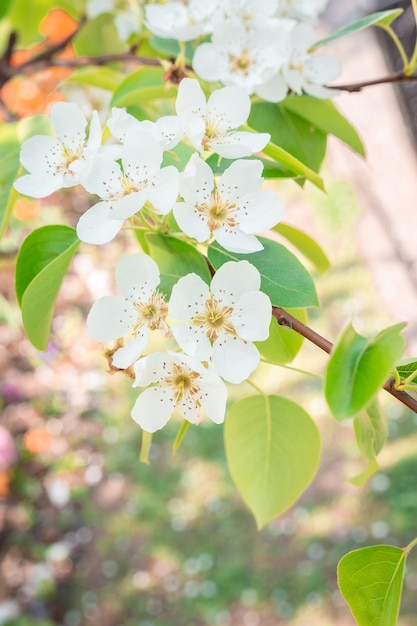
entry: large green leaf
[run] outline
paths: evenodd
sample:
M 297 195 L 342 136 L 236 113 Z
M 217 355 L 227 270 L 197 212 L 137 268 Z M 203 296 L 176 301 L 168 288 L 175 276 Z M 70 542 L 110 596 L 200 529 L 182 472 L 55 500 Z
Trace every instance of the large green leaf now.
M 385 11 L 377 12 L 349 24 L 338 29 L 331 35 L 315 43 L 310 50 L 314 50 L 329 43 L 347 35 L 349 35 L 364 29 L 370 26 L 376 26 L 385 27 L 392 23 L 398 16 L 402 14 L 403 10 L 404 9 L 398 8 Z
M 410 359 L 407 359 L 396 364 L 396 368 L 402 380 L 403 380 L 411 376 L 417 372 L 417 360 L 414 358 Z M 417 382 L 417 375 L 415 380 L 414 378 L 414 382 Z
M 276 319 L 272 317 L 270 328 L 269 336 L 267 340 L 260 342 L 255 342 L 262 358 L 269 363 L 278 365 L 288 363 L 292 361 L 300 350 L 304 340 L 303 336 L 284 326 L 279 325 Z M 290 309 L 286 308 L 286 311 L 304 323 L 307 323 L 307 315 L 305 309 Z
M 176 88 L 171 84 L 165 83 L 163 79 L 164 69 L 160 67 L 141 67 L 129 75 L 119 86 L 116 90 L 111 101 L 111 105 L 119 107 L 138 104 L 140 105 L 149 100 L 173 97 L 176 95 Z
M 308 414 L 299 406 L 290 400 L 277 396 L 252 396 L 236 402 L 227 414 L 224 432 L 227 461 L 231 475 L 242 497 L 254 515 L 259 528 L 293 505 L 309 484 L 316 473 L 319 462 L 321 443 L 317 427 Z
M 20 249 L 16 266 L 16 293 L 22 314 L 23 326 L 28 337 L 34 346 L 40 350 L 46 350 L 55 301 L 57 294 L 70 262 L 78 247 L 79 243 L 75 229 L 62 225 L 46 226 L 33 231 L 24 241 Z
M 315 173 L 319 171 L 326 152 L 326 135 L 318 128 L 312 128 L 312 124 L 286 108 L 280 103 L 276 104 L 261 102 L 252 105 L 248 124 L 259 132 L 268 132 L 271 136 L 271 143 L 262 151 L 288 169 L 299 175 L 307 178 L 317 186 L 322 186 L 322 180 Z
M 161 280 L 159 288 L 169 296 L 171 293 L 173 285 L 182 277 L 189 273 L 193 272 L 199 276 L 209 284 L 211 279 L 210 271 L 202 255 L 191 245 L 173 236 L 150 233 L 146 233 L 146 240 L 149 249 L 149 253 L 158 265 L 160 270 Z
M 339 420 L 352 416 L 369 403 L 393 370 L 396 361 L 400 356 L 405 346 L 405 338 L 399 334 L 406 324 L 401 323 L 383 330 L 374 339 L 368 339 L 358 334 L 350 324 L 344 329 L 334 347 L 328 362 L 325 380 L 325 393 L 328 404 L 335 418 Z
M 359 549 L 345 555 L 338 564 L 338 582 L 341 593 L 348 604 L 358 626 L 396 626 L 400 603 L 402 590 L 406 552 L 398 547 L 383 545 L 378 545 Z
M 115 91 L 123 81 L 125 78 L 125 74 L 111 67 L 95 67 L 84 67 L 76 70 L 65 80 L 68 82 L 91 86 L 111 91 Z
M 211 244 L 208 250 L 208 257 L 215 270 L 228 261 L 237 261 L 245 259 L 257 268 L 261 275 L 261 290 L 269 296 L 273 305 L 277 306 L 298 308 L 318 305 L 317 295 L 314 283 L 310 275 L 297 258 L 282 245 L 269 239 L 258 237 L 264 248 L 262 251 L 248 254 L 241 254 L 229 252 L 216 243 Z
M 285 238 L 300 252 L 309 260 L 320 273 L 325 273 L 330 267 L 330 262 L 327 256 L 319 244 L 305 232 L 291 225 L 282 222 L 274 227 L 274 230 Z
M 83 27 L 74 39 L 73 44 L 77 55 L 98 56 L 105 54 L 117 54 L 125 51 L 125 44 L 121 42 L 115 25 L 113 16 L 107 13 L 103 13 L 92 19 L 87 21 Z
M 331 100 L 325 100 L 306 95 L 301 96 L 291 95 L 281 102 L 281 107 L 297 115 L 309 123 L 310 133 L 312 126 L 319 129 L 326 134 L 330 134 L 336 137 L 349 146 L 362 156 L 365 156 L 365 150 L 362 142 L 357 132 L 344 116 L 339 112 Z
M 374 401 L 367 409 L 360 412 L 354 419 L 354 429 L 356 442 L 359 449 L 362 454 L 368 461 L 368 467 L 360 474 L 351 479 L 350 482 L 358 486 L 362 486 L 379 468 L 376 458 L 386 441 L 388 432 L 386 417 L 384 411 L 382 411 L 377 401 Z

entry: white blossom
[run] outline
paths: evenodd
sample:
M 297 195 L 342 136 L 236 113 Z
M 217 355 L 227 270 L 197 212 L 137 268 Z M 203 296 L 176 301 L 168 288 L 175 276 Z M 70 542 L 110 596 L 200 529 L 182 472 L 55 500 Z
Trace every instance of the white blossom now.
M 161 168 L 163 153 L 161 146 L 148 132 L 138 131 L 129 135 L 123 144 L 121 156 L 121 165 L 106 154 L 97 158 L 85 186 L 89 192 L 97 194 L 102 200 L 90 208 L 80 219 L 77 226 L 77 234 L 83 242 L 95 244 L 104 244 L 113 239 L 119 231 L 125 220 L 133 216 L 148 202 L 156 213 L 164 215 L 170 211 L 178 195 L 178 170 L 172 166 Z
M 274 76 L 288 59 L 289 53 L 289 33 L 295 23 L 290 20 L 275 19 L 271 18 L 265 23 L 256 24 L 248 30 L 242 23 L 226 22 L 217 27 L 213 33 L 211 42 L 202 43 L 196 50 L 192 62 L 194 72 L 204 80 L 211 82 L 219 81 L 226 85 L 233 85 L 241 87 L 249 94 L 256 93 L 263 84 Z
M 101 144 L 101 127 L 97 112 L 93 111 L 88 138 L 86 134 L 87 119 L 77 104 L 65 102 L 59 102 L 52 105 L 50 113 L 51 122 L 57 137 L 46 135 L 36 135 L 26 140 L 22 145 L 20 161 L 29 173 L 16 180 L 13 186 L 22 194 L 37 198 L 43 198 L 60 189 L 74 186 L 78 184 L 84 184 Z
M 110 117 L 107 122 L 108 127 L 115 138 L 124 143 L 131 134 L 140 131 L 145 131 L 152 135 L 156 141 L 160 144 L 163 150 L 172 150 L 179 142 L 183 137 L 181 122 L 178 116 L 173 115 L 160 117 L 155 123 L 148 120 L 139 121 L 133 116 L 121 108 L 113 107 Z
M 226 21 L 230 21 L 241 24 L 247 28 L 250 28 L 257 24 L 265 23 L 276 14 L 278 4 L 278 0 L 224 0 L 217 11 L 214 30 L 219 23 Z
M 319 15 L 325 8 L 328 3 L 328 0 L 278 0 L 278 5 L 277 14 L 284 17 L 290 17 L 299 20 L 315 21 Z
M 113 355 L 112 361 L 114 366 L 121 369 L 127 368 L 141 356 L 148 342 L 149 331 L 158 330 L 168 333 L 168 328 L 166 321 L 168 307 L 163 294 L 157 290 L 160 280 L 159 268 L 153 259 L 148 255 L 140 253 L 120 258 L 116 268 L 116 284 L 123 296 L 104 296 L 94 303 L 87 318 L 87 328 L 90 335 L 96 340 L 105 342 L 115 340 L 130 335 L 128 342 L 121 348 L 117 349 Z
M 313 28 L 307 23 L 296 25 L 291 34 L 291 52 L 289 61 L 281 68 L 282 76 L 289 88 L 297 94 L 304 92 L 318 98 L 330 98 L 337 95 L 337 90 L 327 88 L 323 86 L 335 79 L 339 76 L 342 68 L 341 63 L 337 57 L 332 56 L 312 54 L 308 52 L 309 49 L 316 40 Z
M 211 150 L 226 158 L 238 158 L 251 155 L 262 150 L 270 139 L 269 133 L 253 133 L 235 130 L 247 121 L 251 105 L 249 96 L 242 88 L 234 87 L 222 88 L 212 93 L 207 102 L 204 94 L 197 80 L 185 78 L 181 81 L 176 102 L 176 111 L 182 122 L 184 132 L 193 146 L 201 153 L 207 150 Z
M 164 427 L 176 409 L 185 419 L 194 424 L 199 424 L 203 419 L 203 412 L 215 423 L 223 423 L 225 415 L 227 395 L 227 388 L 219 376 L 212 370 L 205 367 L 198 361 L 186 355 L 174 353 L 165 354 L 160 352 L 156 352 L 137 361 L 134 366 L 136 377 L 133 387 L 147 387 L 138 398 L 132 410 L 132 417 L 145 431 L 154 432 Z
M 242 383 L 257 366 L 260 358 L 258 350 L 252 342 L 265 340 L 268 336 L 271 317 L 271 303 L 268 296 L 260 291 L 260 275 L 258 270 L 246 260 L 237 262 L 227 262 L 219 268 L 212 279 L 210 287 L 198 276 L 192 273 L 180 279 L 173 287 L 168 310 L 169 317 L 179 320 L 171 325 L 172 332 L 181 348 L 187 353 L 201 361 L 212 360 L 216 372 L 227 381 L 233 383 Z
M 173 0 L 161 4 L 152 3 L 145 6 L 146 25 L 151 32 L 163 38 L 173 38 L 182 41 L 188 41 L 196 38 L 203 34 L 211 32 L 211 21 L 220 3 L 219 0 L 187 0 L 184 2 Z
M 180 185 L 180 194 L 185 201 L 176 203 L 173 210 L 177 223 L 186 234 L 200 242 L 208 241 L 211 236 L 226 249 L 234 252 L 245 253 L 263 250 L 262 245 L 253 233 L 265 231 L 278 223 L 283 216 L 284 210 L 282 202 L 272 190 L 261 191 L 263 166 L 261 161 L 253 159 L 235 161 L 228 167 L 215 184 L 214 175 L 208 164 L 195 154 L 191 158 L 181 178 Z

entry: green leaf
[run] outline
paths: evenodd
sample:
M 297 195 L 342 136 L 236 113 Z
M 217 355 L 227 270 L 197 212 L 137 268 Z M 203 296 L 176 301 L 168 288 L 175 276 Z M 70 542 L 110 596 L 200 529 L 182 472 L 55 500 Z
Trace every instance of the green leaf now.
M 364 472 L 350 479 L 350 482 L 358 486 L 362 486 L 379 468 L 376 458 L 386 441 L 388 432 L 387 421 L 384 413 L 381 409 L 377 401 L 374 401 L 367 409 L 360 412 L 354 419 L 354 429 L 356 442 L 359 449 L 363 456 L 369 461 L 368 466 Z
M 382 27 L 387 26 L 393 22 L 397 17 L 403 13 L 403 9 L 398 8 L 374 13 L 338 29 L 331 35 L 315 43 L 310 49 L 310 52 L 324 45 L 326 45 L 338 39 L 362 30 L 370 26 L 378 26 Z
M 394 369 L 395 362 L 400 356 L 405 346 L 404 337 L 399 334 L 406 324 L 401 323 L 385 329 L 372 339 L 368 339 L 358 334 L 350 324 L 345 328 L 339 337 L 333 349 L 329 359 L 325 378 L 325 395 L 329 406 L 335 418 L 339 420 L 352 416 L 369 403 Z
M 180 142 L 173 151 L 165 151 L 162 166 L 166 166 L 171 165 L 175 166 L 181 172 L 185 167 L 193 154 L 195 154 L 195 149 L 191 146 L 185 143 Z
M 217 243 L 210 244 L 208 251 L 208 257 L 215 270 L 228 261 L 237 261 L 245 259 L 257 268 L 261 275 L 261 290 L 269 296 L 273 305 L 277 306 L 298 308 L 318 305 L 318 299 L 314 283 L 310 275 L 297 258 L 282 245 L 269 239 L 257 237 L 264 247 L 262 251 L 246 254 L 240 254 L 227 251 Z
M 46 350 L 55 301 L 57 294 L 70 262 L 78 247 L 79 243 L 75 229 L 62 225 L 55 226 L 45 226 L 34 231 L 24 240 L 17 259 L 16 270 L 16 293 L 22 314 L 23 325 L 28 338 L 37 349 Z
M 313 238 L 303 231 L 293 226 L 281 222 L 272 229 L 284 237 L 300 252 L 308 259 L 321 274 L 325 273 L 330 267 L 330 261 L 321 247 Z
M 8 225 L 13 207 L 13 198 L 9 197 L 14 191 L 12 186 L 19 169 L 20 142 L 18 138 L 16 125 L 12 124 L 0 124 L 0 240 L 1 240 Z
M 111 91 L 115 91 L 125 79 L 125 74 L 111 67 L 85 67 L 76 69 L 65 81 L 99 88 Z
M 231 475 L 242 497 L 255 516 L 258 529 L 262 527 L 275 517 L 293 505 L 312 480 L 318 468 L 321 445 L 319 432 L 314 422 L 302 408 L 290 400 L 277 396 L 251 396 L 235 403 L 231 408 L 226 418 L 224 432 L 227 461 Z
M 416 372 L 417 372 L 417 360 L 414 358 L 408 359 L 396 364 L 396 368 L 402 380 L 407 378 Z
M 270 132 L 272 145 L 268 145 L 263 152 L 291 171 L 301 176 L 314 172 L 312 182 L 317 185 L 318 181 L 323 185 L 317 174 L 323 161 L 326 151 L 326 135 L 318 128 L 312 128 L 312 124 L 283 106 L 281 103 L 276 104 L 261 102 L 252 104 L 251 112 L 248 123 L 251 127 L 259 132 Z M 274 151 L 274 146 L 279 149 Z
M 341 593 L 349 606 L 358 626 L 396 626 L 402 591 L 406 555 L 405 551 L 397 547 L 385 545 L 378 545 L 359 549 L 345 555 L 340 561 L 338 567 L 338 582 Z
M 111 106 L 116 106 L 120 107 L 137 104 L 142 104 L 148 100 L 159 99 L 164 99 L 175 96 L 177 91 L 173 84 L 165 83 L 163 79 L 164 69 L 160 67 L 141 67 L 129 75 L 119 86 L 116 90 L 111 101 Z
M 307 121 L 310 125 L 310 130 L 312 125 L 326 134 L 330 134 L 336 137 L 346 144 L 363 157 L 365 156 L 365 149 L 361 140 L 357 132 L 344 116 L 339 112 L 331 100 L 324 100 L 305 95 L 301 96 L 291 95 L 281 102 L 281 107 L 297 115 Z
M 182 51 L 178 40 L 174 39 L 167 39 L 163 38 L 153 35 L 150 40 L 150 44 L 155 51 L 169 58 L 175 59 Z M 194 47 L 189 41 L 184 44 L 184 60 L 190 64 L 194 53 Z
M 275 160 L 280 164 L 297 174 L 307 179 L 321 190 L 325 191 L 323 180 L 311 169 L 299 160 L 286 151 L 270 142 L 263 150 L 263 153 Z
M 273 316 L 270 325 L 270 331 L 268 339 L 262 342 L 255 342 L 256 345 L 263 359 L 272 364 L 280 365 L 291 362 L 295 357 L 303 344 L 304 338 L 300 334 L 295 332 L 287 327 L 280 325 Z M 288 309 L 287 307 L 286 311 L 304 323 L 307 323 L 307 315 L 305 309 Z
M 73 46 L 78 56 L 100 56 L 104 54 L 117 54 L 125 51 L 125 44 L 121 42 L 114 22 L 114 18 L 111 14 L 103 13 L 92 19 L 88 20 L 73 40 Z
M 201 254 L 191 245 L 173 236 L 149 233 L 145 236 L 149 247 L 149 254 L 159 266 L 161 277 L 160 290 L 170 296 L 173 286 L 181 277 L 193 272 L 202 278 L 206 283 L 210 284 L 211 276 L 207 264 Z

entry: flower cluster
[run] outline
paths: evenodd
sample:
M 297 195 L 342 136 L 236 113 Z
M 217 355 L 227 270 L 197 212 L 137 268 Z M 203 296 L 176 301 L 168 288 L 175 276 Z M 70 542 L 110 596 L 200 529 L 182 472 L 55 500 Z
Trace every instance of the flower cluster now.
M 168 303 L 164 293 L 158 290 L 160 279 L 158 266 L 152 258 L 144 253 L 121 258 L 116 269 L 116 282 L 122 296 L 105 296 L 94 304 L 87 318 L 87 325 L 90 335 L 99 341 L 127 340 L 122 347 L 118 347 L 113 353 L 112 366 L 123 370 L 133 365 L 135 376 L 134 387 L 147 387 L 140 395 L 132 411 L 132 417 L 143 429 L 152 432 L 161 428 L 166 424 L 173 412 L 177 409 L 189 422 L 200 423 L 204 412 L 215 424 L 224 421 L 227 396 L 225 381 L 237 384 L 246 380 L 260 362 L 259 352 L 253 342 L 267 339 L 271 317 L 271 304 L 269 299 L 260 289 L 260 275 L 257 269 L 247 261 L 227 262 L 218 269 L 209 285 L 194 273 L 187 274 L 175 283 Z M 167 338 L 175 337 L 178 351 L 154 352 L 142 357 L 148 346 L 150 334 L 157 332 Z
M 311 54 L 310 49 L 316 39 L 313 28 L 313 23 L 326 4 L 328 0 L 226 0 L 220 3 L 215 1 L 207 3 L 202 0 L 190 0 L 185 3 L 173 0 L 162 4 L 147 4 L 145 8 L 147 28 L 159 36 L 186 41 L 209 35 L 211 39 L 200 44 L 195 51 L 192 62 L 193 69 L 202 80 L 241 87 L 249 94 L 255 94 L 268 101 L 277 102 L 283 99 L 290 90 L 298 94 L 305 93 L 321 98 L 330 98 L 337 92 L 323 86 L 339 76 L 342 67 L 337 57 Z
M 179 85 L 175 115 L 165 116 L 155 122 L 138 120 L 122 109 L 113 109 L 106 123 L 110 140 L 102 143 L 102 130 L 97 114 L 93 114 L 89 129 L 87 120 L 76 104 L 56 103 L 51 110 L 51 122 L 56 136 L 34 136 L 22 145 L 21 162 L 29 172 L 16 180 L 15 188 L 26 195 L 44 197 L 60 189 L 78 184 L 99 200 L 78 219 L 77 233 L 81 241 L 91 244 L 106 244 L 116 237 L 125 222 L 144 231 L 168 229 L 168 214 L 172 212 L 176 227 L 173 236 L 207 246 L 215 241 L 232 253 L 250 253 L 262 250 L 262 245 L 255 235 L 276 225 L 283 216 L 283 204 L 274 191 L 262 189 L 262 161 L 252 156 L 264 148 L 270 138 L 269 134 L 239 130 L 250 114 L 250 97 L 243 88 L 236 86 L 225 87 L 213 92 L 207 100 L 197 80 L 186 78 Z M 160 270 L 151 256 L 141 253 L 120 259 L 115 278 L 120 294 L 103 297 L 94 304 L 87 319 L 87 328 L 93 338 L 102 342 L 116 341 L 112 354 L 112 366 L 117 369 L 134 371 L 134 386 L 146 387 L 137 400 L 131 416 L 145 429 L 152 432 L 163 426 L 176 409 L 190 422 L 199 423 L 204 413 L 216 423 L 224 420 L 227 395 L 226 383 L 239 384 L 248 378 L 258 365 L 260 357 L 254 342 L 267 339 L 271 317 L 271 301 L 260 289 L 260 273 L 249 261 L 226 262 L 215 273 L 210 285 L 193 272 L 181 277 L 173 287 L 170 299 L 159 289 Z M 180 169 L 165 162 L 181 141 L 188 144 L 189 157 Z M 215 175 L 205 159 L 214 153 L 232 161 Z M 168 340 L 172 351 L 152 352 L 152 335 L 156 333 Z

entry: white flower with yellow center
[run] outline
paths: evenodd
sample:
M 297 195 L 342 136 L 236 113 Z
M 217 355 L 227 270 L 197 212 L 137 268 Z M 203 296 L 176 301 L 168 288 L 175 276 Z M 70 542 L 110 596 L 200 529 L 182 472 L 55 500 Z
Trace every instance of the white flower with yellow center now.
M 219 0 L 184 0 L 180 1 L 176 0 L 170 0 L 160 3 L 149 3 L 145 5 L 145 21 L 146 25 L 151 32 L 163 38 L 172 38 L 181 41 L 189 41 L 211 31 L 211 21 L 217 10 L 219 5 Z
M 236 87 L 221 88 L 212 93 L 207 102 L 204 93 L 197 80 L 186 78 L 180 82 L 176 103 L 176 111 L 182 122 L 184 132 L 191 143 L 199 152 L 212 151 L 226 158 L 233 159 L 251 155 L 262 150 L 270 139 L 269 133 L 253 133 L 235 130 L 248 120 L 251 105 L 250 99 L 244 89 Z
M 90 335 L 98 341 L 106 342 L 114 340 L 130 335 L 130 339 L 124 347 L 117 349 L 111 361 L 116 368 L 125 369 L 141 356 L 148 342 L 149 331 L 159 330 L 168 335 L 168 327 L 166 321 L 168 307 L 163 294 L 156 289 L 160 281 L 159 268 L 153 259 L 147 255 L 141 253 L 121 258 L 116 267 L 116 283 L 123 296 L 105 296 L 98 300 L 92 307 L 87 318 L 87 328 Z
M 212 35 L 212 41 L 203 43 L 196 49 L 192 62 L 193 68 L 197 75 L 204 80 L 211 82 L 219 81 L 225 85 L 232 85 L 237 86 L 245 90 L 247 94 L 259 93 L 261 86 L 276 74 L 287 60 L 289 55 L 289 44 L 288 35 L 294 24 L 292 20 L 270 18 L 267 22 L 253 25 L 250 29 L 241 23 L 227 22 L 218 25 Z
M 57 137 L 46 135 L 36 135 L 26 140 L 22 146 L 20 158 L 21 163 L 29 173 L 16 180 L 13 186 L 22 194 L 37 198 L 43 198 L 62 188 L 66 188 L 85 183 L 95 157 L 101 145 L 101 127 L 97 112 L 93 112 L 88 139 L 86 135 L 87 121 L 81 109 L 75 103 L 59 102 L 52 105 L 50 115 L 52 125 Z
M 219 376 L 212 370 L 205 367 L 198 361 L 186 355 L 174 353 L 165 354 L 160 352 L 156 352 L 135 362 L 134 369 L 136 377 L 133 387 L 147 387 L 138 398 L 132 410 L 132 417 L 145 431 L 154 432 L 164 427 L 174 412 L 178 411 L 185 419 L 194 424 L 202 423 L 204 413 L 215 423 L 223 423 L 225 415 L 227 395 L 227 388 Z
M 260 358 L 259 353 L 253 342 L 268 339 L 272 308 L 269 297 L 260 290 L 260 275 L 258 270 L 247 261 L 231 262 L 226 263 L 219 268 L 212 279 L 210 287 L 199 277 L 193 273 L 182 278 L 174 285 L 170 299 L 168 313 L 170 318 L 180 320 L 171 324 L 172 333 L 183 351 L 201 361 L 207 361 L 211 359 L 216 372 L 227 381 L 235 384 L 243 382 L 258 365 Z
M 260 191 L 263 180 L 262 175 L 263 166 L 260 160 L 237 160 L 220 176 L 216 186 L 212 169 L 197 155 L 192 155 L 180 181 L 180 195 L 184 198 L 184 202 L 176 203 L 173 210 L 176 221 L 184 233 L 200 242 L 208 241 L 211 236 L 226 249 L 233 252 L 244 253 L 262 250 L 264 248 L 253 233 L 267 230 L 279 222 L 284 212 L 283 204 L 277 195 L 271 190 Z
M 86 211 L 77 224 L 77 234 L 82 241 L 93 244 L 103 244 L 112 240 L 119 231 L 125 220 L 133 216 L 149 201 L 156 213 L 166 215 L 171 209 L 178 196 L 178 171 L 174 166 L 160 167 L 163 156 L 162 147 L 150 133 L 138 130 L 129 135 L 122 147 L 121 164 L 113 160 L 113 155 L 104 154 L 97 158 L 85 186 L 89 192 L 97 194 L 103 200 Z

